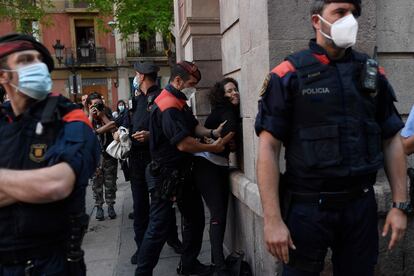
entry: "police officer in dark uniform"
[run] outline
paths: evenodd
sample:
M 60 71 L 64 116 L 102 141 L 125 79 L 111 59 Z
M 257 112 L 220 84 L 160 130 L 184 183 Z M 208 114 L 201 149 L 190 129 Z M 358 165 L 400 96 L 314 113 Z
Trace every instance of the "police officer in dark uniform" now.
M 136 63 L 134 67 L 136 74 L 134 81 L 138 94 L 134 99 L 134 103 L 131 124 L 131 132 L 132 144 L 129 161 L 131 169 L 131 189 L 133 198 L 134 222 L 135 241 L 137 246 L 137 250 L 131 258 L 131 264 L 137 264 L 137 254 L 141 245 L 144 235 L 148 225 L 149 215 L 149 195 L 147 183 L 145 176 L 145 170 L 151 159 L 149 147 L 149 125 L 150 107 L 154 104 L 155 98 L 162 92 L 156 82 L 157 78 L 157 74 L 160 68 L 154 64 L 146 62 L 147 63 Z M 180 252 L 182 245 L 178 238 L 174 209 L 171 207 L 171 216 L 173 216 L 168 242 L 176 251 Z
M 61 95 L 49 93 L 52 87 L 50 72 L 54 67 L 53 60 L 48 50 L 31 36 L 15 34 L 0 37 L 0 82 L 11 101 L 0 106 L 0 268 L 0 276 L 15 275 L 87 275 L 81 248 L 82 239 L 88 224 L 88 217 L 85 213 L 85 192 L 89 178 L 95 170 L 99 156 L 99 146 L 88 119 L 79 108 Z
M 255 127 L 259 138 L 258 181 L 264 213 L 264 237 L 268 252 L 285 263 L 283 275 L 318 275 L 322 271 L 328 247 L 332 248 L 333 275 L 373 275 L 378 253 L 377 209 L 373 188 L 378 170 L 384 166 L 392 189 L 393 207 L 388 213 L 382 235 L 392 232 L 389 248 L 393 247 L 403 236 L 407 222 L 406 213 L 407 209 L 406 164 L 402 145 L 398 132 L 404 125 L 394 106 L 395 94 L 382 69 L 378 67 L 376 61 L 350 48 L 355 44 L 358 27 L 357 19 L 361 12 L 361 2 L 357 0 L 314 0 L 311 13 L 312 23 L 317 38 L 310 41 L 308 49 L 289 56 L 269 74 L 262 89 Z M 283 177 L 279 175 L 279 155 L 282 142 L 285 147 L 286 171 Z
M 150 148 L 152 161 L 147 168 L 147 175 L 148 187 L 151 194 L 150 219 L 144 238 L 138 253 L 138 265 L 135 275 L 144 276 L 152 275 L 152 271 L 158 261 L 159 255 L 168 235 L 168 229 L 172 219 L 171 212 L 172 205 L 176 201 L 182 215 L 183 233 L 183 252 L 180 265 L 177 271 L 180 275 L 207 275 L 211 273 L 211 268 L 200 263 L 197 258 L 201 248 L 204 225 L 204 209 L 200 194 L 191 180 L 191 171 L 192 153 L 205 151 L 218 152 L 224 149 L 225 138 L 220 138 L 213 144 L 201 144 L 194 137 L 214 136 L 219 138 L 223 124 L 215 130 L 206 129 L 197 121 L 186 103 L 187 98 L 181 89 L 193 87 L 201 80 L 201 74 L 196 65 L 189 62 L 184 61 L 177 64 L 172 68 L 170 82 L 156 99 L 150 115 Z

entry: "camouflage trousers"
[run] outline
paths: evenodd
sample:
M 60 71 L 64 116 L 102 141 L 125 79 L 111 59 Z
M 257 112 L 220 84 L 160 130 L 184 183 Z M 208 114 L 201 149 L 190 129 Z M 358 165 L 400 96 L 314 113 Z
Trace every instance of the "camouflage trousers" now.
M 117 176 L 117 168 L 118 160 L 104 153 L 101 158 L 101 162 L 94 175 L 92 179 L 92 188 L 94 196 L 96 206 L 102 206 L 104 202 L 108 205 L 112 205 L 115 204 L 116 194 L 117 188 L 116 184 Z M 105 194 L 105 202 L 104 200 L 104 193 Z

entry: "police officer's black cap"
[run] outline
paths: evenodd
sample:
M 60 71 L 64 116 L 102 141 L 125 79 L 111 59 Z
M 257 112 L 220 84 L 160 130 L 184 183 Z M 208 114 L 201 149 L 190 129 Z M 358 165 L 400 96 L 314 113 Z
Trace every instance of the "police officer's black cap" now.
M 342 3 L 350 3 L 354 5 L 356 9 L 356 15 L 359 16 L 361 15 L 361 0 L 324 0 L 325 3 L 335 3 L 333 2 Z
M 0 37 L 0 58 L 4 57 L 15 52 L 31 49 L 37 50 L 43 56 L 43 61 L 47 66 L 50 73 L 54 68 L 54 62 L 52 57 L 48 49 L 44 45 L 39 42 L 32 36 L 24 34 L 15 33 L 11 33 Z M 13 47 L 7 47 L 12 43 L 16 45 Z M 21 45 L 18 45 L 18 42 L 22 42 Z
M 146 74 L 157 73 L 160 69 L 158 66 L 152 63 L 148 62 L 138 62 L 134 64 L 134 69 L 141 74 Z

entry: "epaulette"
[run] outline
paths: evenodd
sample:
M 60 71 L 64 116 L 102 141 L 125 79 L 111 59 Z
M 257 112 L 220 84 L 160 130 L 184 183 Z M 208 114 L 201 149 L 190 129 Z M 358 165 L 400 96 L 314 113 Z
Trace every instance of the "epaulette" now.
M 160 94 L 154 101 L 160 110 L 162 112 L 170 108 L 175 108 L 181 110 L 182 110 L 185 105 L 186 105 L 186 101 L 183 99 L 179 99 L 177 98 L 165 89 L 160 93 Z
M 50 93 L 48 96 L 47 102 L 44 108 L 42 116 L 42 123 L 48 123 L 49 121 L 53 121 L 53 119 L 59 119 L 66 123 L 71 122 L 79 121 L 84 123 L 90 127 L 93 128 L 91 123 L 89 119 L 79 107 L 79 106 L 75 104 L 68 99 L 58 93 Z
M 295 68 L 290 61 L 284 61 L 281 63 L 272 70 L 271 72 L 276 74 L 277 75 L 281 78 L 282 78 L 287 74 L 291 72 L 295 72 L 296 70 Z

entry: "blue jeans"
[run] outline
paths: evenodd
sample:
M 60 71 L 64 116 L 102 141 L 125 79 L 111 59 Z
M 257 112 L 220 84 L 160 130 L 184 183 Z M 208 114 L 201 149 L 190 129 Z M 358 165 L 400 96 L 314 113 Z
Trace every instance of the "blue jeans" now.
M 283 276 L 318 276 L 323 269 L 325 257 L 329 246 L 332 252 L 333 275 L 338 276 L 352 275 L 355 276 L 365 276 L 374 275 L 374 268 L 377 262 L 378 250 L 377 206 L 373 189 L 372 189 L 362 197 L 349 202 L 346 206 L 339 210 L 321 210 L 317 204 L 301 203 L 295 203 L 290 207 L 290 211 L 287 217 L 287 223 L 293 242 L 297 249 L 289 252 L 293 266 L 288 265 L 284 265 Z M 302 268 L 311 267 L 313 271 Z
M 147 166 L 147 175 L 148 187 L 151 194 L 150 216 L 149 223 L 140 248 L 138 252 L 138 262 L 135 276 L 151 276 L 152 272 L 158 261 L 160 253 L 168 237 L 168 234 L 173 216 L 172 208 L 173 202 L 169 200 L 164 200 L 159 197 L 154 195 L 154 190 L 162 180 L 161 176 L 152 177 Z M 204 208 L 200 194 L 191 181 L 185 182 L 182 200 L 177 204 L 182 215 L 183 253 L 181 259 L 183 267 L 190 267 L 194 265 L 201 250 L 205 220 L 204 215 Z

